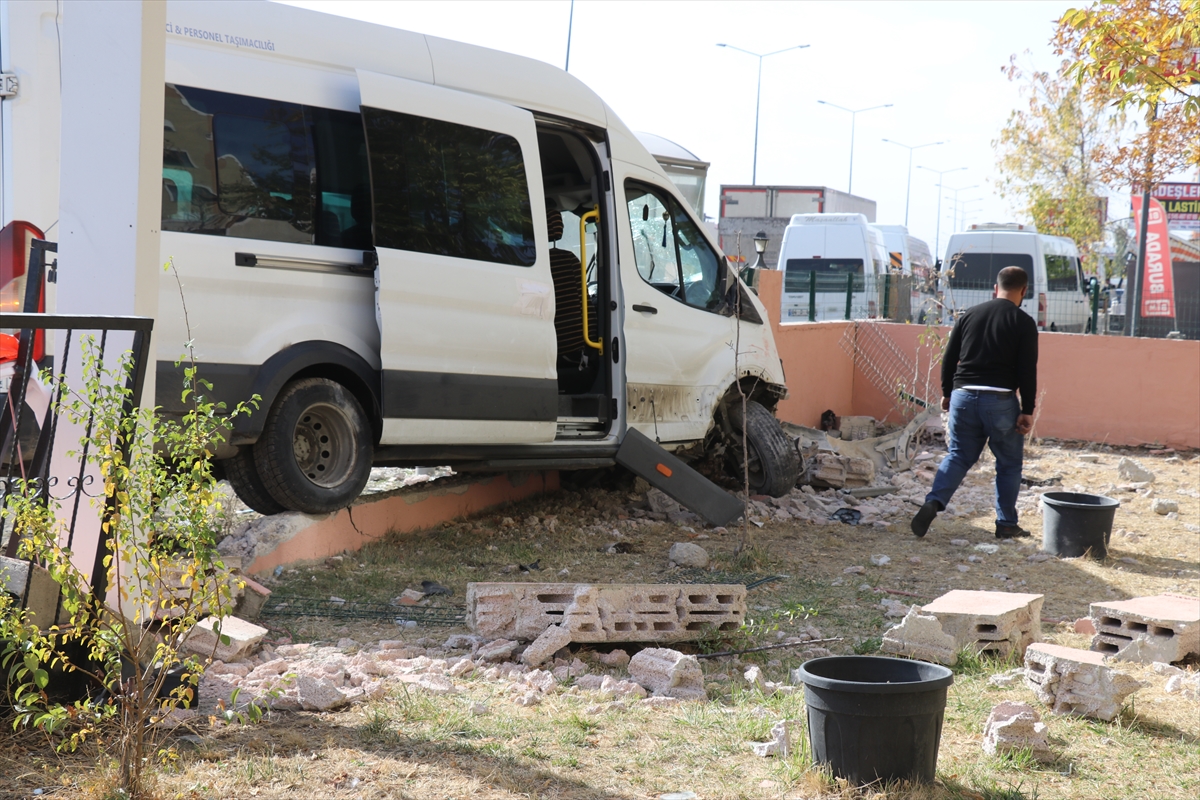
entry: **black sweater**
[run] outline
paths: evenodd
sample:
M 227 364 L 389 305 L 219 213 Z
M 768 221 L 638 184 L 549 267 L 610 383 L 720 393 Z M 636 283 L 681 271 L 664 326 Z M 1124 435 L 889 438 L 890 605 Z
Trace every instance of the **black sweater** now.
M 1010 300 L 999 298 L 970 308 L 959 317 L 950 334 L 942 363 L 942 380 L 943 394 L 948 397 L 953 389 L 968 386 L 988 386 L 1020 391 L 1021 414 L 1032 414 L 1035 406 L 1038 350 L 1038 331 L 1035 321 Z

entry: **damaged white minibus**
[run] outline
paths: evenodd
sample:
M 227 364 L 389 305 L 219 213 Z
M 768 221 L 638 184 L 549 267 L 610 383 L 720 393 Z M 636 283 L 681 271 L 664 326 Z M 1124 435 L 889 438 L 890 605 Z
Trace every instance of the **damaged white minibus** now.
M 372 465 L 451 465 L 460 470 L 578 469 L 612 464 L 631 429 L 685 458 L 715 451 L 740 473 L 742 431 L 746 431 L 752 491 L 780 495 L 795 485 L 799 456 L 772 416 L 788 390 L 763 305 L 742 284 L 654 158 L 602 100 L 573 76 L 539 61 L 386 27 L 266 2 L 168 2 L 160 254 L 181 276 L 201 373 L 217 398 L 230 403 L 260 395 L 261 409 L 242 419 L 217 456 L 240 498 L 259 512 L 325 512 L 348 505 L 363 489 Z M 40 125 L 41 146 L 56 134 L 53 83 L 55 2 L 9 3 L 0 51 L 5 69 L 39 90 L 3 99 L 3 223 L 41 235 L 57 218 L 56 182 L 45 168 L 20 166 L 21 125 Z M 167 411 L 180 410 L 180 349 L 187 336 L 176 279 L 164 275 L 155 330 L 158 403 Z M 4 280 L 15 281 L 23 270 L 14 262 Z M 739 385 L 751 398 L 743 419 Z

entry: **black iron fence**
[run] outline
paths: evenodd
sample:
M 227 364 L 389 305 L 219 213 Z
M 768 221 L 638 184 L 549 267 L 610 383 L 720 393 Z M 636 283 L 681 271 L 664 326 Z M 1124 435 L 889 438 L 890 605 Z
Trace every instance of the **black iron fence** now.
M 64 536 L 63 547 L 76 549 L 76 532 L 84 516 L 90 516 L 97 531 L 96 513 L 87 500 L 101 496 L 104 488 L 88 468 L 90 451 L 86 440 L 92 430 L 94 414 L 82 419 L 82 440 L 76 427 L 64 426 L 60 409 L 70 376 L 75 380 L 81 379 L 89 355 L 93 364 L 105 364 L 118 353 L 130 352 L 125 414 L 138 407 L 150 354 L 152 318 L 34 313 L 45 278 L 52 278 L 56 262 L 46 263 L 47 254 L 57 252 L 56 243 L 34 240 L 27 270 L 23 313 L 0 313 L 0 366 L 0 553 L 9 560 L 17 556 L 22 532 L 14 530 L 8 505 L 18 493 L 47 505 L 54 501 L 58 508 Z M 98 537 L 94 554 L 75 554 L 89 561 L 92 593 L 102 598 L 107 590 L 103 560 L 109 551 L 104 536 Z M 26 606 L 37 565 L 27 560 L 23 587 L 7 587 Z

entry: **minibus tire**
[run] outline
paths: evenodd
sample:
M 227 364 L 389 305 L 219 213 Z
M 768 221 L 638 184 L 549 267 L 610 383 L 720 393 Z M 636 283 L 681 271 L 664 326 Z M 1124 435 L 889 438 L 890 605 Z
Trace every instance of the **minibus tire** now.
M 734 399 L 729 406 L 729 419 L 734 429 L 745 433 L 751 466 L 749 473 L 749 488 L 751 493 L 779 497 L 785 496 L 794 488 L 799 477 L 800 467 L 799 455 L 791 439 L 785 434 L 772 413 L 755 401 L 746 401 L 746 421 L 743 425 L 741 399 Z M 736 465 L 736 478 L 743 481 L 741 442 L 735 442 L 732 448 L 734 454 L 730 462 Z
M 254 456 L 259 475 L 270 496 L 289 509 L 311 514 L 326 513 L 347 507 L 359 496 L 369 477 L 372 464 L 373 438 L 371 426 L 358 400 L 345 386 L 325 378 L 305 378 L 285 386 L 272 406 L 261 435 L 254 447 Z
M 264 515 L 272 515 L 288 510 L 269 494 L 258 473 L 253 454 L 252 445 L 240 446 L 238 452 L 234 457 L 222 460 L 221 464 L 225 471 L 225 476 L 239 499 L 252 510 Z

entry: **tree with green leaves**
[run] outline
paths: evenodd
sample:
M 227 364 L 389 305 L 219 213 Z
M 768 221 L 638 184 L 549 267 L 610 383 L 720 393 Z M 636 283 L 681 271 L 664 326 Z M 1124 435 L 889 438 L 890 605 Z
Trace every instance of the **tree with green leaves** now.
M 1014 110 L 993 145 L 996 149 L 1000 193 L 1035 223 L 1039 230 L 1068 237 L 1076 242 L 1090 271 L 1096 250 L 1104 239 L 1103 198 L 1108 192 L 1096 162 L 1097 151 L 1118 136 L 1125 119 L 1122 112 L 1106 108 L 1064 77 L 1065 68 L 1056 72 L 1026 71 L 1017 66 L 1015 55 L 1005 71 L 1010 80 L 1019 82 L 1027 106 Z

